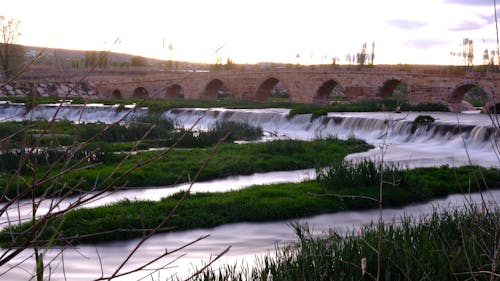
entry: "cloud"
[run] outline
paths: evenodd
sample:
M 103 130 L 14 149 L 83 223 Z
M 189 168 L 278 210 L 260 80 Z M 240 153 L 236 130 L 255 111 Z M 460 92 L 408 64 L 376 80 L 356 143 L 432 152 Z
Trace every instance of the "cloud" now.
M 479 30 L 484 28 L 485 27 L 485 23 L 474 22 L 470 21 L 463 21 L 455 26 L 448 29 L 450 31 L 464 31 Z
M 408 30 L 415 30 L 423 27 L 427 25 L 428 23 L 420 21 L 414 21 L 402 19 L 395 19 L 391 20 L 387 20 L 386 22 L 390 25 L 394 26 L 401 29 Z
M 487 24 L 494 24 L 495 20 L 493 13 L 491 14 L 479 15 L 477 16 Z M 497 13 L 499 17 L 500 15 L 500 8 L 499 8 Z
M 492 6 L 493 4 L 491 0 L 445 0 L 445 3 L 456 4 L 472 6 Z
M 422 39 L 424 40 L 408 40 L 404 42 L 407 46 L 422 50 L 429 49 L 433 48 L 440 45 L 449 45 L 450 42 L 442 40 L 428 40 Z

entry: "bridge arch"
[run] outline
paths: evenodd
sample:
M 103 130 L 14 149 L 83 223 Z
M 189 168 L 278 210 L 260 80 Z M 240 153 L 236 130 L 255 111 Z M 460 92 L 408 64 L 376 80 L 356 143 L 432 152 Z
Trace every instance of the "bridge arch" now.
M 333 96 L 342 97 L 346 98 L 343 87 L 338 82 L 333 79 L 330 79 L 322 84 L 317 90 L 315 95 L 313 99 L 313 103 L 318 104 L 329 104 Z
M 407 85 L 401 79 L 395 78 L 391 78 L 391 79 L 384 81 L 377 94 L 376 93 L 376 97 L 383 98 L 395 98 L 399 99 L 406 100 L 408 99 L 407 90 Z
M 141 86 L 135 88 L 132 95 L 133 98 L 140 98 L 142 99 L 147 98 L 149 97 L 149 93 L 148 93 L 147 89 Z
M 184 91 L 182 87 L 178 84 L 174 84 L 169 86 L 165 89 L 165 98 L 172 98 L 170 99 L 179 98 L 184 98 Z
M 111 97 L 116 99 L 120 99 L 124 97 L 123 96 L 120 90 L 118 89 L 114 89 L 111 94 Z
M 213 79 L 206 85 L 205 90 L 205 97 L 212 99 L 220 98 L 229 95 L 229 91 L 227 87 L 223 81 L 217 78 L 214 79 Z
M 270 77 L 263 81 L 258 87 L 256 92 L 255 99 L 257 101 L 266 101 L 269 96 L 271 96 L 272 92 L 275 87 L 280 81 L 280 80 L 274 77 Z
M 489 101 L 492 97 L 491 91 L 479 84 L 475 82 L 463 82 L 455 87 L 451 93 L 446 97 L 446 102 L 451 103 L 461 103 L 465 99 L 470 96 L 472 96 L 471 99 L 475 97 L 475 98 L 480 99 L 485 103 Z M 468 102 L 473 101 L 469 99 Z

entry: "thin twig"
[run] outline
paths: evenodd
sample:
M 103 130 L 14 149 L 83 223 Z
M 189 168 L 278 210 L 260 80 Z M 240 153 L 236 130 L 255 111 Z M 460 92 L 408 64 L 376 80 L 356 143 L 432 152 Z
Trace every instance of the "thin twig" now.
M 228 133 L 218 142 L 197 172 L 191 183 L 189 187 L 183 194 L 183 195 L 165 219 L 154 229 L 145 236 L 136 246 L 125 259 L 122 263 L 108 279 L 110 280 L 116 277 L 121 269 L 127 264 L 130 259 L 147 240 L 153 236 L 159 229 L 171 219 L 176 212 L 179 207 L 180 207 L 187 197 L 193 185 L 197 180 L 197 179 L 206 166 L 218 149 L 227 138 L 230 134 Z
M 95 279 L 95 281 L 104 280 L 121 277 L 124 276 L 140 271 L 144 269 L 148 266 L 163 258 L 168 255 L 170 255 L 186 248 L 196 243 L 209 237 L 211 235 L 204 235 L 181 246 L 177 248 L 172 251 L 167 251 L 166 249 L 164 253 L 149 261 L 144 264 L 129 271 L 115 275 L 114 277 L 102 277 L 98 279 Z

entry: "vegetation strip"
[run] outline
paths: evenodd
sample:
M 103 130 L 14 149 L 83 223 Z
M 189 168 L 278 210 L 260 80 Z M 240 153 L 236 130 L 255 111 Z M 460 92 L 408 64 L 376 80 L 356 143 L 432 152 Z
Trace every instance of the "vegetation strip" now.
M 262 172 L 303 169 L 325 166 L 335 160 L 339 161 L 348 154 L 367 150 L 372 147 L 363 141 L 355 139 L 342 140 L 334 139 L 325 139 L 312 141 L 282 140 L 260 143 L 236 144 L 225 144 L 211 160 L 200 175 L 199 180 L 208 180 L 235 175 L 250 174 Z M 118 186 L 134 187 L 163 186 L 189 181 L 190 176 L 194 175 L 204 160 L 208 157 L 209 149 L 199 148 L 172 150 L 167 156 L 157 160 L 153 165 L 148 165 L 135 171 L 116 184 Z M 59 192 L 66 186 L 79 186 L 84 190 L 89 190 L 99 184 L 116 169 L 113 178 L 119 177 L 136 164 L 145 161 L 162 152 L 152 151 L 132 155 L 117 169 L 116 164 L 123 158 L 113 153 L 108 153 L 99 157 L 98 165 L 75 171 L 62 176 L 57 183 L 53 183 L 50 187 L 54 192 Z M 29 170 L 18 179 L 19 184 L 12 187 L 8 192 L 12 196 L 21 189 L 28 187 L 31 180 Z M 43 165 L 39 162 L 37 172 L 40 178 L 47 170 L 49 165 Z M 36 191 L 40 194 L 47 191 L 48 186 L 39 186 Z M 0 179 L 1 187 L 5 186 L 2 181 L 8 180 L 8 175 Z M 57 168 L 49 174 L 58 172 Z
M 418 218 L 401 217 L 401 224 L 385 224 L 383 228 L 381 253 L 381 280 L 498 280 L 498 231 L 500 227 L 500 211 L 498 207 L 488 206 L 484 208 L 466 205 L 463 210 L 455 210 L 439 213 L 435 210 L 431 215 Z M 297 243 L 279 246 L 274 253 L 259 258 L 254 267 L 250 268 L 244 265 L 233 265 L 227 264 L 221 267 L 208 269 L 194 279 L 195 281 L 256 280 L 288 281 L 311 280 L 374 280 L 377 275 L 377 254 L 375 250 L 379 237 L 378 224 L 372 223 L 346 234 L 333 231 L 322 236 L 312 236 L 308 228 L 297 224 L 293 224 L 297 237 Z
M 237 109 L 291 108 L 291 116 L 298 114 L 305 114 L 309 113 L 319 117 L 327 112 L 367 112 L 392 111 L 398 108 L 404 111 L 449 111 L 446 105 L 435 103 L 431 103 L 415 105 L 411 105 L 405 100 L 401 100 L 394 98 L 367 100 L 342 103 L 334 103 L 327 105 L 304 104 L 291 102 L 289 99 L 279 99 L 266 102 L 260 102 L 237 100 L 228 98 L 224 99 L 201 100 L 179 99 L 95 99 L 86 100 L 80 97 L 71 97 L 72 104 L 96 103 L 100 103 L 108 105 L 122 105 L 116 109 L 122 111 L 123 105 L 132 104 L 147 107 L 150 113 L 162 113 L 169 109 L 178 108 L 216 108 L 221 107 Z M 0 100 L 26 104 L 28 109 L 32 108 L 39 104 L 56 103 L 60 103 L 60 97 L 36 97 L 34 100 L 29 97 L 2 97 Z
M 308 181 L 296 184 L 279 184 L 263 186 L 256 186 L 237 191 L 218 193 L 198 193 L 190 195 L 166 227 L 178 230 L 212 227 L 224 224 L 238 222 L 256 222 L 282 220 L 345 210 L 377 208 L 377 201 L 360 199 L 363 197 L 378 198 L 378 184 L 360 185 L 348 185 L 336 188 L 334 194 L 330 188 L 326 188 L 321 179 L 317 181 Z M 71 211 L 63 217 L 51 221 L 46 229 L 57 229 L 61 223 L 60 234 L 70 241 L 89 243 L 119 240 L 141 236 L 141 230 L 155 227 L 176 204 L 181 196 L 182 192 L 156 202 L 125 200 L 109 206 Z M 401 187 L 388 184 L 384 188 L 384 206 L 390 207 L 428 200 L 432 198 L 453 193 L 470 192 L 492 188 L 500 188 L 500 174 L 498 170 L 475 167 L 463 167 L 457 168 L 442 167 L 438 168 L 423 168 L 401 171 L 402 175 L 410 181 Z M 1 239 L 4 247 L 10 244 L 10 231 L 19 231 L 19 229 L 7 229 L 2 232 Z M 470 186 L 474 178 L 481 174 L 484 180 Z M 51 237 L 49 230 L 44 236 Z
M 14 122 L 0 122 L 0 149 L 4 149 L 28 147 L 37 140 L 41 133 L 48 127 L 47 133 L 40 140 L 40 145 L 48 148 L 72 145 L 76 142 L 81 143 L 97 135 L 94 141 L 84 150 L 90 150 L 97 147 L 101 150 L 122 151 L 129 149 L 145 136 L 144 141 L 138 144 L 140 149 L 170 146 L 186 133 L 186 129 L 176 127 L 172 121 L 156 114 L 138 117 L 125 124 L 115 124 L 111 126 L 100 122 L 75 124 L 69 121 L 60 121 L 52 123 L 49 128 L 49 122 L 45 120 Z M 190 131 L 177 146 L 182 147 L 207 147 L 215 144 L 227 133 L 232 132 L 226 142 L 233 142 L 237 140 L 259 140 L 263 133 L 261 128 L 250 125 L 246 123 L 223 120 L 215 123 L 212 127 L 202 131 Z M 22 141 L 26 136 L 28 143 Z

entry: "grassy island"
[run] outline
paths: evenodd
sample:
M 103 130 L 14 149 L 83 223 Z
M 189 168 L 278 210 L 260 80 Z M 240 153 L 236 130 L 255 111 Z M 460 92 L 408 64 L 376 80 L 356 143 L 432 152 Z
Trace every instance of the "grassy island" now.
M 372 147 L 363 141 L 352 139 L 346 140 L 327 139 L 323 140 L 306 141 L 292 140 L 279 140 L 270 142 L 239 144 L 223 144 L 200 174 L 199 180 L 207 180 L 231 176 L 273 171 L 291 170 L 320 167 L 328 164 L 335 160 L 341 160 L 348 154 L 367 150 Z M 201 166 L 204 160 L 208 158 L 211 151 L 211 146 L 206 148 L 174 149 L 163 157 L 128 174 L 125 174 L 136 165 L 158 156 L 162 151 L 147 151 L 131 155 L 117 168 L 117 165 L 123 157 L 118 157 L 114 154 L 103 156 L 104 161 L 98 161 L 92 166 L 70 172 L 61 177 L 57 184 L 41 185 L 37 190 L 38 194 L 50 193 L 49 188 L 58 192 L 67 186 L 78 186 L 83 190 L 98 189 L 116 180 L 117 188 L 134 187 L 164 186 L 184 182 L 189 182 L 190 176 L 194 175 Z M 33 175 L 28 170 L 21 174 L 19 183 L 11 186 L 7 193 L 12 194 L 30 186 Z M 48 164 L 39 164 L 36 179 L 41 179 L 45 174 L 57 173 L 61 169 L 56 169 Z M 0 181 L 2 188 L 9 177 L 4 176 Z M 47 173 L 48 168 L 53 169 Z
M 342 186 L 331 186 L 331 182 L 320 177 L 315 181 L 308 181 L 296 184 L 292 183 L 250 187 L 242 190 L 218 193 L 197 193 L 189 195 L 166 227 L 168 231 L 211 227 L 234 222 L 258 222 L 290 219 L 319 214 L 348 210 L 376 208 L 379 190 L 377 184 L 354 184 Z M 94 243 L 138 237 L 144 234 L 135 230 L 155 228 L 174 207 L 182 196 L 181 192 L 157 202 L 125 200 L 112 205 L 89 209 L 81 209 L 70 212 L 61 218 L 51 220 L 48 229 L 58 229 L 69 240 L 75 242 Z M 500 187 L 500 174 L 499 170 L 474 167 L 449 168 L 445 166 L 437 168 L 421 168 L 410 170 L 396 171 L 403 180 L 397 185 L 387 184 L 384 188 L 384 207 L 394 207 L 404 205 L 454 193 L 469 192 Z M 11 229 L 2 231 L 2 245 L 8 245 Z M 473 181 L 480 173 L 484 180 Z M 107 233 L 104 235 L 94 235 L 97 233 Z

